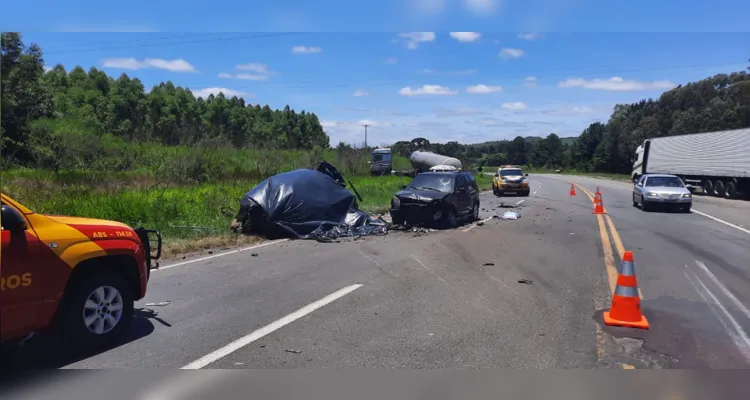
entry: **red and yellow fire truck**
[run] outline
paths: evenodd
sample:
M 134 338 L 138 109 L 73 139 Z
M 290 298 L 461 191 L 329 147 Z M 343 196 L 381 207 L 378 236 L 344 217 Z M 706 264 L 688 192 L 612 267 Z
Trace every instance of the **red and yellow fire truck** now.
M 86 347 L 106 346 L 127 331 L 134 309 L 134 302 L 145 296 L 152 263 L 161 256 L 162 239 L 158 231 L 141 228 L 134 229 L 125 224 L 113 221 L 39 214 L 34 212 L 5 194 L 0 194 L 2 213 L 0 220 L 2 240 L 0 254 L 0 341 L 23 339 L 36 332 L 52 330 L 75 345 Z

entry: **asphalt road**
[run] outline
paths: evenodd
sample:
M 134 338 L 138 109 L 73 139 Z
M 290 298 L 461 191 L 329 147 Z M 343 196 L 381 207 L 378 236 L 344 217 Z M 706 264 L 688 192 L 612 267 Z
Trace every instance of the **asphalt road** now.
M 691 368 L 748 368 L 750 362 L 750 237 L 749 203 L 697 198 L 693 214 L 644 212 L 632 206 L 630 185 L 591 178 L 531 175 L 532 196 L 498 198 L 490 193 L 481 194 L 482 224 L 435 232 L 391 232 L 386 236 L 330 243 L 287 240 L 229 254 L 217 253 L 194 259 L 178 260 L 152 275 L 147 297 L 136 306 L 140 308 L 129 338 L 118 347 L 93 355 L 64 354 L 59 348 L 37 343 L 12 362 L 23 368 L 207 368 L 211 369 L 322 368 Z M 634 251 L 643 309 L 651 327 L 648 331 L 603 326 L 601 312 L 608 308 L 622 250 Z M 600 186 L 607 216 L 592 215 L 592 203 L 583 188 L 593 191 Z M 506 211 L 519 211 L 520 220 L 494 218 Z M 568 196 L 571 181 L 577 184 L 577 196 Z

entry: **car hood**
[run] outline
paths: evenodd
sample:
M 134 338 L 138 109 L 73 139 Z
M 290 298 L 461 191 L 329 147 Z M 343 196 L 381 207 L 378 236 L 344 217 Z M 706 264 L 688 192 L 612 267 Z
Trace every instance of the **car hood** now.
M 647 192 L 654 192 L 662 194 L 683 194 L 690 193 L 690 191 L 686 188 L 664 187 L 646 187 Z
M 79 226 L 96 226 L 103 227 L 118 228 L 122 229 L 124 228 L 128 230 L 132 229 L 128 225 L 119 222 L 106 220 L 87 218 L 65 216 L 44 214 L 44 216 L 56 222 L 68 225 Z
M 435 191 L 409 190 L 403 190 L 396 193 L 396 197 L 400 199 L 409 199 L 427 202 L 438 200 L 441 200 L 447 197 L 450 193 Z

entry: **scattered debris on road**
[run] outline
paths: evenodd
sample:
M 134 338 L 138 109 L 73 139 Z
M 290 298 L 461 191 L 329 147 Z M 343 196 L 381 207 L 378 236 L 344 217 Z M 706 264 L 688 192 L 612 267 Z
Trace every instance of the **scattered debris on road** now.
M 483 266 L 493 266 L 496 264 L 489 262 L 485 263 L 484 262 Z
M 522 279 L 518 280 L 518 283 L 527 284 L 531 284 L 534 282 L 531 280 L 525 279 Z
M 172 302 L 168 301 L 161 301 L 163 302 L 146 303 L 146 306 L 154 307 L 165 306 L 170 304 Z
M 516 212 L 508 211 L 506 212 L 505 212 L 501 218 L 501 219 L 506 220 L 516 220 L 520 218 L 520 213 Z
M 251 253 L 252 258 L 253 257 L 257 257 L 258 255 L 258 253 Z
M 276 175 L 266 179 L 244 195 L 240 202 L 240 210 L 230 227 L 235 230 L 240 230 L 246 234 L 256 234 L 272 239 L 288 237 L 302 239 L 335 239 L 343 237 L 374 235 L 385 235 L 388 229 L 387 224 L 382 218 L 375 219 L 358 208 L 357 199 L 361 202 L 361 196 L 355 195 L 356 189 L 349 183 L 355 193 L 348 190 L 346 182 L 337 169 L 323 160 L 315 169 L 300 169 Z
M 505 204 L 504 202 L 500 202 L 502 203 L 496 207 L 499 208 L 515 208 L 514 206 L 509 204 Z
M 285 352 L 297 354 L 301 354 L 303 352 L 299 350 L 287 349 L 286 349 Z

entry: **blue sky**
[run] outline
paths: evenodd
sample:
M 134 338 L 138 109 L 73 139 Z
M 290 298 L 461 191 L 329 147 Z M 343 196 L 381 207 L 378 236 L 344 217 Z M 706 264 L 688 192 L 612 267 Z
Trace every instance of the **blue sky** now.
M 519 1 L 474 0 L 473 4 L 447 0 L 416 0 L 391 6 L 392 20 L 406 20 L 402 25 L 444 28 L 430 31 L 366 32 L 372 20 L 386 20 L 388 5 L 375 9 L 365 4 L 356 11 L 342 2 L 319 1 L 315 12 L 296 9 L 296 1 L 287 2 L 286 8 L 298 10 L 279 25 L 270 18 L 257 26 L 280 33 L 217 32 L 213 33 L 177 33 L 170 30 L 230 30 L 248 3 L 237 3 L 223 29 L 215 29 L 209 22 L 217 7 L 161 21 L 134 18 L 130 11 L 140 9 L 143 17 L 166 12 L 166 2 L 150 2 L 149 13 L 144 13 L 136 0 L 132 6 L 118 6 L 117 13 L 103 3 L 75 15 L 49 1 L 42 16 L 52 15 L 45 30 L 33 25 L 22 31 L 25 42 L 36 42 L 44 49 L 46 65 L 63 64 L 68 70 L 77 65 L 98 67 L 115 77 L 124 72 L 140 78 L 148 86 L 167 80 L 190 88 L 198 95 L 221 91 L 242 96 L 249 102 L 316 112 L 335 146 L 339 140 L 360 145 L 364 139 L 362 123 L 369 123 L 369 144 L 384 144 L 421 136 L 434 141 L 478 142 L 555 132 L 564 137 L 578 135 L 591 121 L 606 121 L 614 105 L 658 96 L 666 89 L 718 73 L 742 70 L 750 57 L 750 34 L 731 31 L 742 29 L 735 14 L 750 7 L 737 1 L 731 11 L 716 11 L 707 19 L 704 11 L 683 3 L 679 8 L 664 8 L 668 0 L 639 13 L 630 9 L 640 1 L 629 1 L 630 7 L 596 6 L 583 0 L 547 2 L 546 18 L 519 11 Z M 346 26 L 346 21 L 368 15 L 358 32 L 292 32 L 307 25 L 310 31 L 333 14 L 338 19 L 331 26 Z M 666 33 L 649 25 L 653 15 L 670 11 L 665 27 L 678 16 L 684 24 L 694 20 L 693 33 Z M 638 17 L 641 32 L 615 33 L 622 19 Z M 486 31 L 451 32 L 448 27 L 459 21 L 463 26 L 486 27 Z M 622 18 L 605 22 L 592 13 L 610 15 L 614 12 Z M 612 27 L 598 32 L 581 32 L 596 25 Z M 721 28 L 712 26 L 716 13 L 725 20 Z M 19 12 L 31 5 L 18 2 L 9 6 Z M 252 22 L 259 12 L 245 12 L 246 20 Z M 101 10 L 109 10 L 108 17 L 96 19 Z M 522 26 L 549 28 L 537 30 L 521 30 Z M 268 10 L 267 15 L 284 15 L 282 11 Z M 709 34 L 700 30 L 724 31 Z M 255 11 L 265 7 L 255 3 Z

